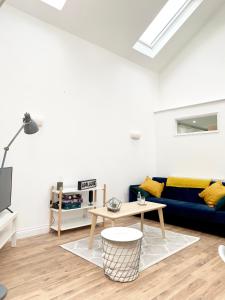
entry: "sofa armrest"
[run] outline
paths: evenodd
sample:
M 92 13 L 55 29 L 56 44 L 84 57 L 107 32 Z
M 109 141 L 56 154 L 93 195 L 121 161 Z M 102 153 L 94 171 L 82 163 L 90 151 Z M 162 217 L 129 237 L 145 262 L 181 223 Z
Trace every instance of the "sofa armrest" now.
M 130 185 L 129 188 L 129 202 L 133 202 L 137 200 L 137 189 L 139 185 Z

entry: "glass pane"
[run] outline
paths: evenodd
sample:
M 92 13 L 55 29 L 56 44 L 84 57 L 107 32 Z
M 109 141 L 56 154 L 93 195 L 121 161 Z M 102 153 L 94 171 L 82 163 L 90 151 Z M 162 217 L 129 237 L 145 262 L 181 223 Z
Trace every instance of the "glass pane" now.
M 187 1 L 188 0 L 169 0 L 164 6 L 159 13 L 140 38 L 140 41 L 151 47 L 151 45 L 153 42 L 157 37 L 166 27 L 184 5 Z
M 218 129 L 217 122 L 217 114 L 210 114 L 212 115 L 199 116 L 188 118 L 181 119 L 177 120 L 177 134 L 189 133 L 196 132 L 201 132 L 214 131 Z

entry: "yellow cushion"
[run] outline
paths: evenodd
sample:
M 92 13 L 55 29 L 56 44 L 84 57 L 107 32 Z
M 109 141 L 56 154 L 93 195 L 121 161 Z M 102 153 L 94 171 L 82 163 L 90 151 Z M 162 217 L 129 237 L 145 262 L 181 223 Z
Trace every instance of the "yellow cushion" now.
M 151 179 L 152 178 L 146 177 L 145 180 L 139 187 L 144 190 L 148 192 L 152 195 L 158 198 L 160 198 L 164 187 L 164 183 L 160 183 Z
M 225 196 L 225 186 L 223 186 L 221 181 L 217 181 L 217 182 L 211 185 L 202 191 L 199 195 L 200 197 L 204 199 L 208 206 L 213 207 L 214 207 L 221 198 Z
M 209 186 L 211 181 L 211 179 L 200 179 L 176 177 L 168 177 L 167 179 L 166 186 L 175 187 L 199 188 L 205 188 Z

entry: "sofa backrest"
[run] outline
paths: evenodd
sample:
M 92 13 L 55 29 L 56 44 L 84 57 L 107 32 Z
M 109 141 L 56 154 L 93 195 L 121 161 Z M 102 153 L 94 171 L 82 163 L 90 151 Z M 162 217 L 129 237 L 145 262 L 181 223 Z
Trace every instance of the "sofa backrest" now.
M 166 184 L 167 178 L 163 177 L 152 177 L 152 179 L 165 185 L 161 197 L 164 198 L 172 199 L 177 200 L 188 202 L 193 202 L 202 204 L 206 204 L 203 199 L 198 196 L 198 194 L 204 189 L 198 188 L 188 188 L 174 187 L 170 187 L 166 186 Z M 139 185 L 131 185 L 129 191 L 129 201 L 136 201 L 137 199 L 137 189 Z M 225 182 L 222 182 L 224 186 L 225 186 Z M 211 184 L 216 182 L 212 181 Z
M 183 201 L 188 202 L 192 202 L 204 204 L 205 202 L 197 195 L 204 189 L 200 188 L 188 188 L 174 187 L 170 187 L 166 186 L 166 184 L 167 178 L 161 177 L 153 177 L 152 179 L 161 183 L 163 182 L 165 185 L 163 192 L 161 196 L 161 197 L 171 199 Z

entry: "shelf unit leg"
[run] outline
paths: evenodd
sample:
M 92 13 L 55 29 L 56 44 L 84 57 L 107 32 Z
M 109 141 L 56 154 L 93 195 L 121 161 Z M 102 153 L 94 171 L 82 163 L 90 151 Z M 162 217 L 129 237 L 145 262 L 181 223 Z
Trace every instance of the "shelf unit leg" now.
M 50 210 L 49 225 L 49 233 L 51 230 L 51 226 L 53 222 L 53 212 L 51 208 L 52 208 L 54 200 L 54 195 L 53 191 L 54 187 L 52 186 L 51 190 L 50 199 Z
M 60 239 L 61 232 L 62 216 L 62 188 L 60 189 L 59 198 L 59 202 L 58 217 L 58 236 Z

